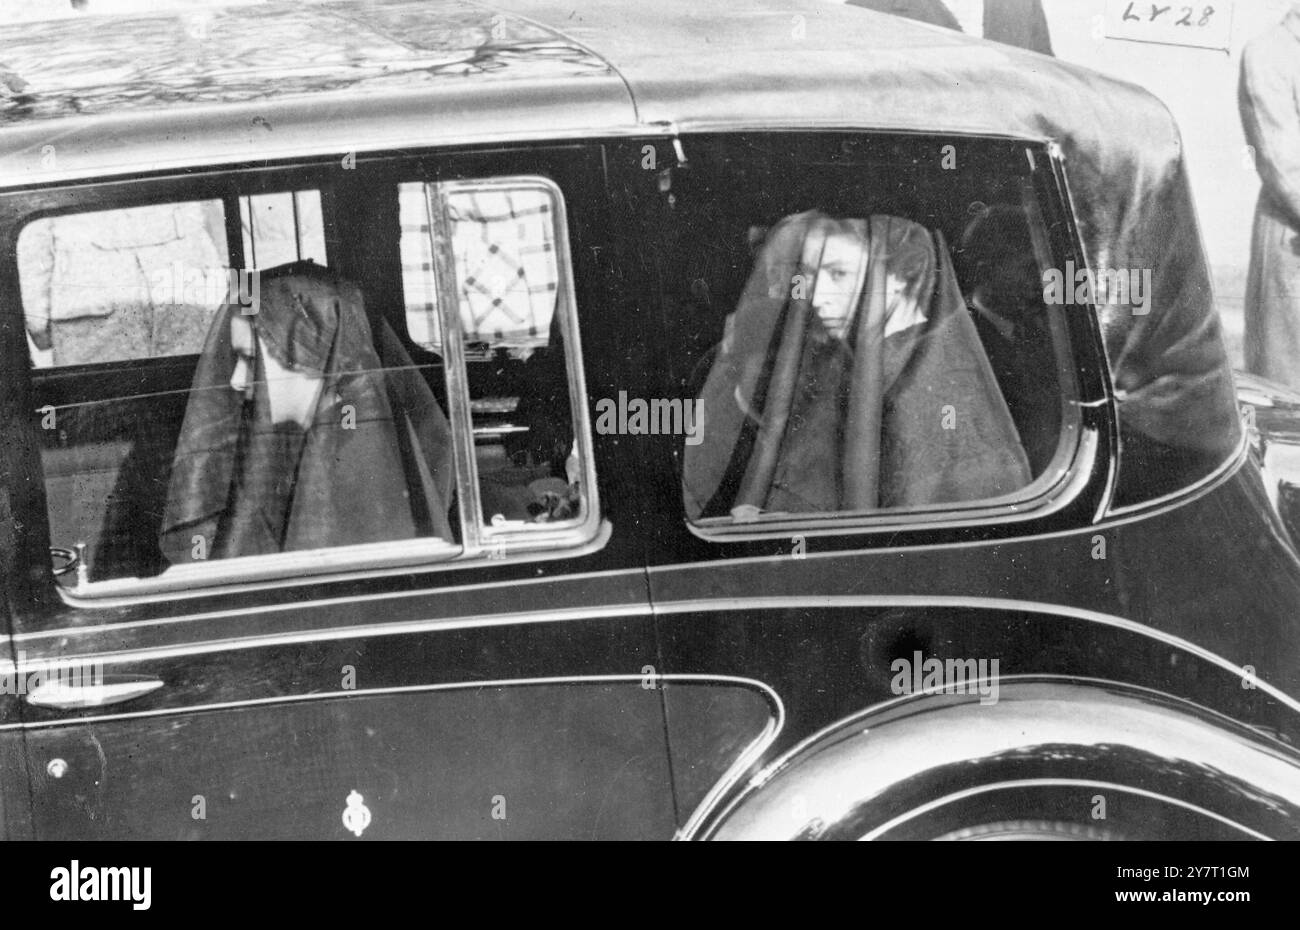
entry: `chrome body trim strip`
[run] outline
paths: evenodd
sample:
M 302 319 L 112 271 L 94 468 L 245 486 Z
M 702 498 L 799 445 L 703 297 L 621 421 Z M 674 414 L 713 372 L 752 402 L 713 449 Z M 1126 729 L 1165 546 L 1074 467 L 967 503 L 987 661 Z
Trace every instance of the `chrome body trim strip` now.
M 1063 426 L 1063 439 L 1070 432 L 1080 433 L 1069 463 L 1059 474 L 1034 483 L 1040 487 L 1035 495 L 1017 498 L 1012 502 L 968 506 L 936 505 L 926 510 L 910 510 L 896 513 L 882 512 L 867 514 L 846 513 L 823 516 L 795 515 L 788 518 L 773 517 L 753 523 L 734 523 L 730 518 L 712 518 L 706 521 L 686 522 L 687 528 L 696 537 L 712 543 L 765 541 L 798 535 L 819 537 L 945 530 L 1022 523 L 1057 513 L 1072 503 L 1090 482 L 1101 445 L 1095 430 L 1084 429 L 1077 423 Z
M 1248 437 L 1243 429 L 1241 438 L 1234 452 L 1215 468 L 1199 479 L 1174 492 L 1146 501 L 1119 507 L 1109 508 L 1104 519 L 1107 523 L 1119 520 L 1127 522 L 1127 518 L 1144 516 L 1156 512 L 1162 511 L 1170 505 L 1181 502 L 1191 497 L 1198 496 L 1200 492 L 1218 484 L 1233 474 L 1245 464 L 1249 451 L 1249 442 Z M 1121 448 L 1120 456 L 1122 460 L 1123 453 Z
M 9 636 L 0 636 L 0 644 L 12 641 L 18 645 L 51 638 L 62 639 L 85 634 L 88 630 L 109 627 L 115 630 L 155 627 L 177 623 L 219 619 L 246 615 L 249 607 L 139 620 L 115 622 L 99 627 L 79 626 L 24 632 Z M 644 568 L 634 568 L 517 579 L 510 581 L 511 586 L 539 585 L 625 576 L 642 576 Z M 500 564 L 527 563 L 556 560 L 589 554 L 603 548 L 610 535 L 610 526 L 605 522 L 599 537 L 583 549 L 508 556 Z M 501 582 L 479 582 L 413 591 L 387 592 L 377 597 L 384 600 L 417 598 L 501 588 Z M 298 585 L 361 578 L 374 578 L 411 573 L 410 569 L 394 568 L 386 571 L 362 573 L 299 580 Z M 353 604 L 376 600 L 377 595 L 351 595 L 310 601 L 313 607 Z M 64 597 L 71 607 L 114 607 L 139 603 L 139 598 L 110 601 L 80 602 Z M 305 604 L 299 603 L 266 605 L 256 608 L 259 613 L 270 614 L 301 609 Z M 290 580 L 277 584 L 247 585 L 233 590 L 241 592 L 274 589 L 292 586 Z M 482 567 L 483 562 L 447 563 L 446 568 Z M 192 596 L 212 595 L 211 591 L 195 592 Z
M 120 593 L 118 588 L 106 588 L 104 594 L 87 597 L 83 593 L 56 585 L 55 589 L 66 606 L 78 608 L 113 608 L 152 603 L 166 603 L 230 593 L 236 594 L 341 581 L 371 579 L 413 574 L 482 567 L 485 563 L 482 557 L 459 556 L 438 561 L 421 560 L 415 548 L 419 543 L 409 540 L 312 551 L 302 555 L 306 559 L 333 556 L 315 572 L 304 571 L 289 577 L 280 562 L 267 569 L 269 580 L 243 580 L 217 586 L 177 589 L 153 588 L 133 594 Z M 568 548 L 540 548 L 528 550 L 521 546 L 492 561 L 494 565 L 523 564 L 580 557 L 601 551 L 612 537 L 612 524 L 601 519 L 594 535 Z M 432 588 L 417 592 L 389 593 L 384 597 L 404 597 L 428 595 L 447 588 Z M 130 621 L 112 626 L 123 629 L 138 623 L 172 622 L 189 618 L 181 617 L 152 621 Z M 248 557 L 265 560 L 299 558 L 296 554 Z M 194 615 L 207 617 L 246 613 L 247 609 Z M 22 632 L 15 639 L 46 637 L 47 632 Z M 540 546 L 553 541 L 539 536 L 526 540 Z M 363 563 L 351 553 L 363 551 L 370 555 Z M 556 580 L 548 578 L 520 580 L 511 584 Z M 119 582 L 104 581 L 92 585 L 114 586 Z M 64 628 L 64 632 L 82 631 L 84 627 Z M 498 583 L 465 587 L 499 587 Z M 368 598 L 362 597 L 325 602 L 341 602 Z M 278 607 L 261 607 L 262 611 L 283 609 Z M 139 590 L 132 581 L 130 591 Z
M 131 712 L 120 712 L 88 718 L 82 717 L 48 721 L 31 721 L 0 725 L 0 731 L 45 729 L 162 717 L 184 713 L 209 712 L 344 698 L 369 697 L 448 691 L 563 684 L 643 684 L 649 679 L 655 688 L 660 684 L 726 684 L 737 685 L 761 692 L 771 700 L 776 696 L 770 687 L 759 681 L 738 676 L 695 674 L 613 675 L 569 676 L 463 681 L 367 689 L 343 690 L 296 695 L 280 695 L 272 697 Z
M 307 642 L 419 633 L 430 631 L 608 617 L 733 612 L 756 610 L 884 608 L 905 607 L 974 608 L 1061 616 L 1098 623 L 1161 642 L 1202 659 L 1245 681 L 1249 677 L 1256 687 L 1300 714 L 1300 702 L 1263 680 L 1247 674 L 1243 668 L 1187 640 L 1128 619 L 1067 605 L 998 598 L 908 595 L 745 597 L 721 601 L 711 599 L 691 600 L 599 606 L 558 611 L 544 610 L 347 626 L 327 630 L 249 637 L 184 646 L 101 653 L 80 653 L 61 656 L 57 664 L 72 664 L 89 659 L 111 663 L 139 662 L 163 657 Z M 71 628 L 40 635 L 65 641 L 85 629 Z M 16 672 L 12 658 L 0 658 L 0 675 Z M 369 597 L 338 599 L 332 603 L 365 602 Z M 405 592 L 402 596 L 426 596 L 428 592 Z M 276 609 L 298 609 L 300 605 L 282 605 Z M 167 623 L 163 620 L 141 623 Z
M 752 598 L 728 601 L 719 606 L 710 601 L 679 601 L 654 604 L 655 614 L 673 614 L 730 610 L 843 609 L 857 607 L 909 607 L 972 608 L 1062 616 L 1100 624 L 1152 639 L 1195 656 L 1218 667 L 1243 681 L 1250 680 L 1255 686 L 1292 710 L 1300 714 L 1300 701 L 1253 675 L 1248 674 L 1245 669 L 1187 640 L 1135 621 L 1086 609 L 1064 605 L 1008 599 L 910 595 L 900 596 L 831 596 Z
M 617 617 L 650 616 L 649 604 L 629 603 L 620 605 L 443 618 L 407 621 L 396 621 L 276 634 L 234 637 L 180 645 L 61 656 L 57 659 L 41 658 L 32 660 L 54 669 L 82 664 L 89 659 L 110 666 L 223 652 L 297 645 L 306 643 L 417 634 L 431 632 L 577 620 L 596 620 Z M 0 659 L 0 676 L 14 670 L 13 659 Z
M 442 335 L 448 404 L 447 413 L 452 436 L 453 465 L 457 483 L 456 496 L 464 553 L 470 557 L 479 557 L 482 551 L 480 529 L 482 522 L 476 456 L 472 441 L 466 443 L 465 438 L 474 436 L 460 314 L 460 297 L 445 190 L 441 182 L 424 183 L 426 215 L 438 305 L 437 314 Z
M 699 832 L 709 814 L 758 762 L 778 737 L 785 725 L 786 713 L 783 701 L 774 689 L 764 683 L 745 679 L 766 696 L 774 713 L 764 728 L 737 756 L 721 777 L 710 789 L 676 833 L 674 840 L 688 840 Z

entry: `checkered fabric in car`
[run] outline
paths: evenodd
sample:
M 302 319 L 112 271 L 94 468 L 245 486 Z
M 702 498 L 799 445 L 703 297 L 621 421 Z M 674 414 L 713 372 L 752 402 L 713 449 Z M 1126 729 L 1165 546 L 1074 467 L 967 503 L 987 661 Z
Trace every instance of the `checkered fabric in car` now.
M 461 325 L 467 340 L 495 345 L 536 345 L 546 343 L 556 301 L 558 282 L 551 197 L 546 191 L 531 188 L 450 192 L 447 201 L 460 294 Z M 436 316 L 437 298 L 423 185 L 402 185 L 402 258 L 407 297 L 408 322 L 414 339 L 432 347 L 438 342 Z

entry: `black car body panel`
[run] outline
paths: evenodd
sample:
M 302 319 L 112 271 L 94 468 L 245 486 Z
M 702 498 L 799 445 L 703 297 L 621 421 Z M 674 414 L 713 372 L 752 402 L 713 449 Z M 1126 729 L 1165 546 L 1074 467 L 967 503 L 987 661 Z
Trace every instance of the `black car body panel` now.
M 50 42 L 81 48 L 91 21 L 0 30 L 0 62 L 28 84 L 0 104 L 0 562 L 8 625 L 0 713 L 0 799 L 8 838 L 673 838 L 782 833 L 809 838 L 861 836 L 907 820 L 907 837 L 959 835 L 1010 820 L 1016 804 L 1087 835 L 1098 791 L 989 788 L 1009 778 L 1114 783 L 1117 836 L 1138 819 L 1193 838 L 1296 835 L 1296 796 L 1276 787 L 1300 762 L 1300 558 L 1243 436 L 1175 126 L 1146 93 L 1065 64 L 862 11 L 811 2 L 719 10 L 629 8 L 603 0 L 574 11 L 547 2 L 266 4 L 246 11 L 124 19 L 103 30 L 103 58 L 42 60 Z M 113 482 L 127 462 L 145 461 L 131 487 L 158 503 L 198 358 L 193 354 L 34 367 L 17 251 L 23 228 L 43 218 L 197 200 L 224 204 L 231 267 L 242 267 L 240 200 L 318 190 L 327 259 L 363 289 L 373 325 L 393 324 L 458 430 L 469 422 L 470 397 L 515 395 L 537 370 L 504 353 L 463 361 L 424 351 L 405 323 L 399 185 L 425 184 L 431 242 L 447 185 L 515 178 L 556 193 L 575 316 L 556 324 L 563 368 L 544 402 L 581 392 L 570 439 L 590 460 L 599 506 L 580 530 L 500 553 L 465 508 L 456 552 L 401 550 L 202 575 L 112 573 L 96 525 L 116 513 L 156 538 L 155 514 Z M 996 505 L 720 526 L 685 517 L 681 436 L 593 433 L 599 402 L 623 396 L 689 400 L 746 282 L 755 231 L 801 211 L 914 216 L 955 245 L 984 200 L 1032 206 L 1040 251 L 1062 266 L 1150 270 L 1149 311 L 1089 304 L 1055 316 L 1062 427 L 1056 457 L 1034 492 Z M 959 785 L 947 767 L 900 772 L 881 797 L 839 797 L 822 785 L 877 759 L 842 736 L 869 718 L 891 728 L 978 713 L 980 702 L 900 694 L 892 665 L 915 656 L 986 664 L 1008 699 L 986 717 L 995 741 L 1038 713 L 1044 733 Z M 178 37 L 155 72 L 96 82 L 96 68 L 146 31 Z M 1241 750 L 1230 772 L 1130 731 L 1162 721 Z M 989 803 L 950 816 L 902 817 L 948 792 L 972 789 Z M 1097 706 L 1117 709 L 1086 734 L 1062 727 L 1057 748 L 1047 725 Z M 102 675 L 95 693 L 30 680 L 85 666 Z M 518 425 L 494 422 L 490 437 L 459 439 L 460 467 Z M 84 577 L 52 574 L 51 548 L 74 554 L 83 543 Z M 300 58 L 279 62 L 267 50 L 310 33 Z M 809 807 L 790 817 L 785 805 L 808 772 Z M 737 53 L 711 58 L 710 37 L 725 31 Z M 1160 800 L 1132 800 L 1161 771 Z M 186 52 L 194 28 L 220 40 Z M 111 460 L 82 468 L 88 449 Z

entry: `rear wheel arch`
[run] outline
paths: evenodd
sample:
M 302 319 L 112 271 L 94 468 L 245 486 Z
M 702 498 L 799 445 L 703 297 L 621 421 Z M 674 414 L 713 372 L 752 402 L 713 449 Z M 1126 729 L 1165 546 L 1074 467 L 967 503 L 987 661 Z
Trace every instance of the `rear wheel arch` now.
M 1003 681 L 997 703 L 981 705 L 978 695 L 923 694 L 887 703 L 825 729 L 758 773 L 700 835 L 720 839 L 936 839 L 1039 838 L 1112 839 L 1300 839 L 1300 753 L 1251 729 L 1198 706 L 1148 690 L 1098 681 L 1025 678 Z

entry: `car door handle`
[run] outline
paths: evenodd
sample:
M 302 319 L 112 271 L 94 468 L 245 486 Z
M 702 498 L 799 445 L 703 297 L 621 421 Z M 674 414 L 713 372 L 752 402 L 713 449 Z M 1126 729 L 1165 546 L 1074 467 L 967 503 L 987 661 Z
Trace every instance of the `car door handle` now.
M 39 683 L 26 694 L 26 701 L 31 705 L 60 710 L 105 706 L 121 703 L 144 695 L 164 686 L 164 681 L 153 677 L 121 674 L 117 675 L 100 675 L 97 681 L 86 683 L 56 679 Z

